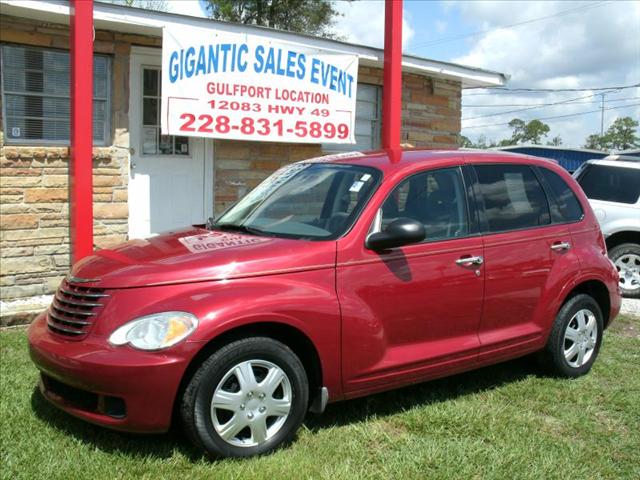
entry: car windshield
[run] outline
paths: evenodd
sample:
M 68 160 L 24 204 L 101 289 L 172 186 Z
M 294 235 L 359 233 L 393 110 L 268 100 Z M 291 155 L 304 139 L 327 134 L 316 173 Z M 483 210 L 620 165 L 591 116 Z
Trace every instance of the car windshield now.
M 359 166 L 323 163 L 302 162 L 293 164 L 278 170 L 222 215 L 213 225 L 214 229 L 239 231 L 252 234 L 290 238 L 307 239 L 334 239 L 343 235 L 350 227 L 378 185 L 381 177 L 381 172 L 373 168 Z
M 578 172 L 577 179 L 582 188 L 589 199 L 606 201 L 629 204 L 634 204 L 638 201 L 640 194 L 640 169 L 620 167 L 616 167 L 608 165 L 592 164 L 587 164 L 582 170 Z

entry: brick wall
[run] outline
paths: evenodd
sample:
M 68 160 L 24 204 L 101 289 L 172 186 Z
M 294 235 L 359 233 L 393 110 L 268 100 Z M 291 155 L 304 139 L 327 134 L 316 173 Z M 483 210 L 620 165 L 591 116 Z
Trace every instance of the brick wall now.
M 457 81 L 441 79 L 408 73 L 404 73 L 402 81 L 402 122 L 401 141 L 417 147 L 448 148 L 457 148 L 461 125 L 461 83 Z M 359 67 L 358 82 L 363 83 L 382 86 L 383 73 L 382 69 L 370 67 Z
M 68 177 L 69 148 L 65 146 L 4 146 L 0 135 L 0 299 L 5 300 L 52 293 L 69 269 L 70 257 L 69 252 Z M 129 57 L 131 45 L 161 46 L 161 39 L 97 30 L 94 45 L 95 52 L 110 55 L 112 59 L 111 94 L 111 136 L 113 147 L 95 148 L 93 157 L 94 187 L 94 244 L 100 248 L 126 241 L 128 228 L 128 113 Z M 38 22 L 1 15 L 3 42 L 54 48 L 69 49 L 69 26 Z
M 34 148 L 4 146 L 0 151 L 0 283 L 3 300 L 39 295 L 52 292 L 69 269 L 68 163 L 69 159 L 68 148 Z M 94 244 L 100 248 L 126 241 L 128 222 L 126 160 L 118 149 L 102 148 L 94 150 L 93 165 L 94 177 Z

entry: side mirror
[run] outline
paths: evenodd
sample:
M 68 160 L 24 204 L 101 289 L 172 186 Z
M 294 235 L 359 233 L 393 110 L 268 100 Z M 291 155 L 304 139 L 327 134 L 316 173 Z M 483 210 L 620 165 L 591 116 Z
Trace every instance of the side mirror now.
M 370 234 L 366 239 L 365 246 L 369 249 L 376 251 L 394 248 L 423 241 L 426 237 L 426 232 L 423 224 L 415 220 L 407 218 L 399 218 L 388 225 L 384 231 Z

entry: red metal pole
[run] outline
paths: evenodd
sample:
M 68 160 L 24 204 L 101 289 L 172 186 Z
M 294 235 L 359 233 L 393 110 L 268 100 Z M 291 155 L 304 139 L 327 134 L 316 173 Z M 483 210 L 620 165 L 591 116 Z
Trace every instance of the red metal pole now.
M 403 4 L 402 0 L 385 0 L 385 32 L 384 55 L 383 94 L 382 123 L 382 149 L 396 149 L 400 147 L 401 133 L 401 108 L 402 86 L 402 24 Z
M 93 137 L 92 133 L 93 89 L 93 0 L 72 0 L 70 11 L 71 34 L 70 39 L 71 74 L 71 159 L 69 167 L 70 234 L 72 263 L 75 263 L 84 257 L 93 254 L 93 204 L 92 153 Z

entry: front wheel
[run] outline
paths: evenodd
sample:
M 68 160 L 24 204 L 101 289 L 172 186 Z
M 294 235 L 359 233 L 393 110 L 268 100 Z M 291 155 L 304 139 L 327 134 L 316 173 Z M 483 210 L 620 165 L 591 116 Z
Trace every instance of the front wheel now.
M 603 318 L 600 308 L 597 303 L 591 296 L 584 294 L 578 294 L 567 301 L 560 310 L 556 318 L 544 350 L 541 353 L 541 359 L 544 365 L 554 374 L 565 377 L 577 377 L 588 373 L 595 361 L 601 345 L 603 328 Z
M 281 342 L 265 337 L 252 337 L 228 344 L 209 357 L 196 372 L 187 387 L 183 396 L 181 409 L 183 424 L 188 436 L 197 447 L 214 456 L 245 457 L 266 453 L 291 440 L 302 422 L 308 405 L 308 381 L 304 367 L 294 352 Z

